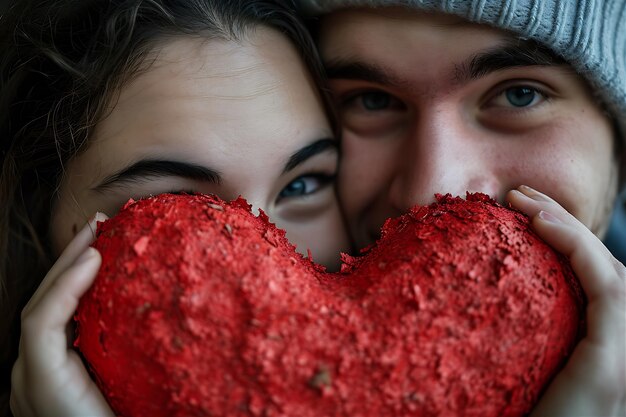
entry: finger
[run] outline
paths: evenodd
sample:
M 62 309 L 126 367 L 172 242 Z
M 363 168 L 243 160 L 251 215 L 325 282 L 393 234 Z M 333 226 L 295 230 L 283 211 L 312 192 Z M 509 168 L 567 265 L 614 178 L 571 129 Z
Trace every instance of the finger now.
M 73 265 L 58 277 L 49 287 L 45 295 L 22 320 L 22 338 L 20 346 L 20 352 L 29 367 L 43 371 L 48 371 L 56 369 L 64 364 L 67 358 L 67 343 L 65 330 L 77 307 L 80 298 L 87 290 L 95 278 L 101 262 L 101 257 L 95 248 L 88 248 Z
M 23 361 L 17 360 L 13 367 L 11 375 L 11 388 L 9 404 L 12 413 L 15 417 L 34 416 L 34 411 L 30 408 L 30 402 L 24 397 L 27 392 L 25 389 L 24 378 Z
M 83 228 L 68 245 L 61 255 L 47 274 L 23 310 L 23 315 L 28 313 L 28 312 L 44 295 L 60 273 L 70 267 L 85 250 L 95 238 L 95 231 L 97 226 L 97 222 L 102 222 L 109 218 L 104 214 L 98 212 Z
M 80 356 L 75 351 L 70 351 L 68 358 L 68 380 L 66 384 L 63 384 L 63 389 L 68 393 L 67 397 L 80 399 L 81 406 L 86 410 L 90 410 L 97 411 L 97 415 L 101 417 L 112 416 L 114 415 L 104 396 L 94 381 L 90 377 Z M 73 405 L 69 403 L 64 406 L 69 410 Z M 77 384 L 73 382 L 78 381 L 84 381 L 84 384 Z
M 612 379 L 611 373 L 615 373 L 616 368 L 624 369 L 622 361 L 621 368 L 612 361 L 598 362 L 598 353 L 604 356 L 606 352 L 597 352 L 597 348 L 589 344 L 582 343 L 576 348 L 565 367 L 550 384 L 538 404 L 533 410 L 531 417 L 541 417 L 545 416 L 558 417 L 623 416 L 624 400 L 624 389 L 623 374 L 620 385 L 620 379 Z
M 521 185 L 518 189 L 510 191 L 507 195 L 507 200 L 517 209 L 523 212 L 530 217 L 538 215 L 540 211 L 547 211 L 559 217 L 563 222 L 588 230 L 588 228 L 579 221 L 576 217 L 572 215 L 553 199 L 546 195 L 528 186 Z
M 572 266 L 588 298 L 587 319 L 589 323 L 587 337 L 589 342 L 607 346 L 622 346 L 625 332 L 624 323 L 626 274 L 623 265 L 616 260 L 596 236 L 552 199 L 533 190 L 529 192 L 520 187 L 520 191 L 512 191 L 509 195 L 511 204 L 532 216 L 533 229 L 549 244 L 569 258 Z M 613 354 L 620 355 L 624 352 L 613 352 Z
M 26 402 L 22 402 L 17 399 L 16 395 L 13 390 L 10 393 L 9 405 L 11 413 L 14 417 L 18 417 L 33 416 L 34 414 L 28 411 L 23 411 L 21 405 L 22 404 L 28 405 Z
M 577 346 L 565 367 L 550 385 L 537 408 L 533 412 L 532 416 L 563 416 L 616 415 L 616 407 L 623 407 L 625 381 L 626 335 L 626 275 L 624 266 L 612 256 L 610 252 L 592 232 L 551 198 L 527 187 L 509 192 L 508 199 L 512 206 L 531 216 L 533 228 L 542 239 L 569 258 L 572 266 L 588 298 L 587 313 L 587 335 Z
M 584 224 L 560 205 L 557 201 L 542 193 L 527 186 L 522 185 L 516 190 L 511 190 L 506 198 L 511 202 L 514 207 L 523 212 L 531 218 L 537 216 L 542 210 L 553 215 L 562 222 L 570 225 L 589 237 L 595 237 L 595 234 Z M 596 238 L 597 245 L 598 249 L 608 255 L 611 255 L 610 251 Z
M 583 286 L 590 302 L 597 297 L 601 297 L 612 291 L 619 291 L 621 282 L 618 272 L 613 261 L 613 257 L 607 252 L 599 239 L 590 233 L 585 233 L 567 224 L 561 222 L 554 216 L 542 210 L 539 215 L 535 216 L 532 221 L 535 231 L 557 250 L 569 258 L 572 266 Z
M 69 351 L 67 364 L 58 372 L 43 374 L 31 369 L 27 373 L 21 355 L 13 369 L 11 381 L 11 389 L 10 406 L 14 417 L 31 417 L 47 415 L 70 416 L 93 416 L 108 417 L 114 415 L 104 396 L 89 375 L 79 355 L 73 351 Z
M 596 289 L 602 292 L 619 280 L 617 264 L 621 265 L 595 235 L 579 221 L 556 202 L 547 196 L 529 187 L 522 186 L 517 190 L 512 190 L 507 197 L 512 205 L 532 218 L 534 228 L 543 239 L 557 250 L 570 258 L 573 267 L 579 275 L 586 275 L 578 277 L 588 282 L 580 282 L 590 290 L 586 295 L 591 296 L 597 293 Z M 593 280 L 585 279 L 591 275 L 595 278 Z M 605 276 L 606 271 L 612 272 Z
M 550 217 L 538 215 L 533 218 L 533 225 L 538 234 L 559 251 L 569 258 L 572 268 L 585 292 L 588 302 L 586 311 L 588 324 L 586 337 L 590 342 L 605 346 L 621 345 L 619 338 L 623 339 L 626 331 L 624 327 L 624 294 L 626 281 L 622 280 L 605 252 L 598 249 L 596 242 L 597 238 L 591 234 L 586 236 L 571 226 L 564 223 L 556 223 Z
M 600 240 L 585 226 L 553 200 L 546 196 L 544 200 L 534 199 L 519 191 L 513 189 L 508 196 L 508 200 L 513 206 L 531 217 L 534 230 L 549 244 L 568 258 L 584 289 L 587 296 L 590 300 L 594 298 L 603 296 L 608 292 L 621 289 L 620 283 L 624 280 L 620 276 L 620 271 L 623 276 L 623 265 L 616 260 Z

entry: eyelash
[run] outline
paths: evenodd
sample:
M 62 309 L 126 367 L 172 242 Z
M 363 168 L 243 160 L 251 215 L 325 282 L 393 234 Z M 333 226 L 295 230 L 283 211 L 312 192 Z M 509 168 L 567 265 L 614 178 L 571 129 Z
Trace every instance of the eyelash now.
M 365 88 L 357 90 L 351 91 L 336 98 L 339 106 L 354 105 L 356 100 L 362 97 L 367 94 L 385 94 L 389 96 L 393 100 L 399 100 L 394 95 L 383 90 L 378 89 L 374 88 Z
M 553 97 L 545 88 L 538 87 L 531 82 L 525 82 L 521 80 L 519 81 L 509 82 L 504 86 L 498 89 L 496 93 L 490 96 L 484 103 L 489 103 L 497 98 L 506 94 L 507 90 L 518 88 L 528 88 L 541 96 L 545 102 L 550 102 Z M 543 102 L 529 107 L 509 107 L 501 109 L 502 111 L 515 112 L 516 114 L 529 112 L 544 104 Z
M 165 192 L 168 194 L 182 195 L 183 194 L 198 194 L 198 192 L 193 190 L 184 189 L 181 189 L 177 190 L 172 190 Z
M 289 196 L 281 197 L 279 193 L 279 196 L 277 202 L 284 199 L 299 198 L 307 197 L 311 195 L 315 194 L 320 190 L 335 180 L 337 175 L 336 173 L 332 174 L 322 173 L 309 173 L 298 176 L 291 181 L 284 187 L 298 180 L 305 178 L 314 178 L 320 182 L 320 187 L 316 190 L 310 193 L 305 194 L 301 196 Z
M 337 173 L 330 175 L 326 173 L 310 173 L 308 174 L 301 175 L 294 179 L 288 184 L 290 184 L 300 179 L 305 178 L 313 178 L 319 181 L 321 185 L 319 189 L 314 191 L 310 193 L 305 194 L 304 197 L 311 195 L 316 193 L 323 187 L 333 182 L 336 179 Z M 197 194 L 198 192 L 193 190 L 187 189 L 180 189 L 176 190 L 170 190 L 165 193 L 178 195 L 187 194 Z M 293 198 L 295 197 L 280 197 L 279 200 Z M 298 197 L 302 197 L 304 196 L 296 196 Z
M 511 80 L 506 82 L 506 86 L 499 87 L 496 93 L 489 96 L 487 102 L 503 94 L 509 89 L 526 87 L 538 93 L 547 101 L 552 100 L 552 95 L 546 89 L 536 86 L 533 82 L 521 80 Z M 364 88 L 362 89 L 354 90 L 337 96 L 337 102 L 339 106 L 351 105 L 358 98 L 369 93 L 375 93 L 388 94 L 392 100 L 396 100 L 400 101 L 397 97 L 392 94 L 385 91 L 374 88 Z

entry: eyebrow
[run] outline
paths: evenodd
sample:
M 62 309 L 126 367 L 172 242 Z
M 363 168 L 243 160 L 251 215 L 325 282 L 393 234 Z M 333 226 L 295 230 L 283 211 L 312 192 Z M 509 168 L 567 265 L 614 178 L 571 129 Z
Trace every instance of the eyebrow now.
M 148 159 L 139 161 L 107 177 L 91 190 L 101 192 L 113 186 L 117 186 L 126 183 L 130 183 L 142 180 L 148 178 L 177 177 L 217 184 L 221 184 L 221 176 L 218 171 L 195 164 L 177 161 Z
M 294 169 L 296 167 L 314 156 L 331 149 L 338 151 L 339 149 L 337 140 L 330 138 L 322 138 L 302 148 L 290 156 L 283 169 L 283 174 Z
M 459 84 L 478 79 L 497 71 L 519 67 L 534 66 L 556 66 L 565 65 L 566 61 L 546 47 L 535 41 L 512 39 L 501 46 L 474 54 L 460 64 L 455 64 L 452 79 L 454 83 Z M 412 89 L 411 82 L 396 75 L 380 65 L 358 61 L 354 61 L 342 59 L 337 59 L 326 62 L 326 71 L 329 79 L 341 79 L 365 81 L 398 88 Z
M 362 62 L 358 62 L 346 61 L 342 59 L 338 59 L 326 63 L 326 72 L 329 79 L 336 79 L 357 80 L 399 87 L 410 86 L 408 81 L 396 76 L 389 71 L 379 65 Z
M 92 191 L 102 192 L 113 187 L 129 183 L 137 182 L 149 178 L 153 179 L 167 177 L 178 177 L 193 180 L 211 183 L 218 185 L 222 182 L 222 175 L 216 170 L 204 167 L 200 165 L 178 161 L 145 159 L 137 162 L 113 174 L 108 176 L 96 186 L 92 187 Z M 283 169 L 283 173 L 286 173 L 314 156 L 330 149 L 338 149 L 338 142 L 331 138 L 326 138 L 315 141 L 311 144 L 304 147 L 290 156 Z
M 565 65 L 566 61 L 548 48 L 535 41 L 530 41 L 511 40 L 502 46 L 501 46 L 474 54 L 461 64 L 455 65 L 453 80 L 457 83 L 463 83 L 481 78 L 498 71 L 508 69 L 520 67 L 541 66 L 556 66 Z

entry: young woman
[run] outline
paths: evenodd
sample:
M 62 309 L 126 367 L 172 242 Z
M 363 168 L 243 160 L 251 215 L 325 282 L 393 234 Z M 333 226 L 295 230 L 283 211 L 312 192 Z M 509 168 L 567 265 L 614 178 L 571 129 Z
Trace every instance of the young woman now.
M 3 415 L 7 413 L 10 371 L 16 358 L 21 333 L 21 351 L 13 369 L 12 411 L 17 415 L 90 415 L 111 413 L 74 351 L 67 346 L 65 331 L 79 298 L 90 285 L 101 261 L 98 252 L 88 248 L 95 223 L 82 227 L 97 211 L 112 216 L 127 200 L 167 192 L 210 192 L 229 200 L 242 194 L 255 208 L 262 208 L 304 254 L 308 247 L 317 261 L 331 267 L 338 265 L 339 252 L 349 250 L 334 187 L 339 151 L 324 95 L 318 90 L 322 77 L 315 51 L 307 34 L 289 7 L 280 1 L 156 0 L 79 1 L 75 0 L 23 1 L 16 3 L 2 19 L 2 53 L 0 96 L 0 131 L 2 145 L 0 271 L 2 290 L 2 357 Z M 21 328 L 18 314 L 30 299 L 22 314 Z

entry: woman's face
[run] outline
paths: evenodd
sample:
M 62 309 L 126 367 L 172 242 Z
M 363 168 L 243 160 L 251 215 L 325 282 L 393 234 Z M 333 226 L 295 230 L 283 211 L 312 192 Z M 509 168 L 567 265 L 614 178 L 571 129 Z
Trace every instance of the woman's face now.
M 241 42 L 183 37 L 170 40 L 161 47 L 149 69 L 123 87 L 110 112 L 97 126 L 86 150 L 67 164 L 59 200 L 52 213 L 51 232 L 54 252 L 59 253 L 90 215 L 98 211 L 113 216 L 127 200 L 168 192 L 190 192 L 213 193 L 228 201 L 242 195 L 256 209 L 263 209 L 277 226 L 286 230 L 288 239 L 304 254 L 309 247 L 316 261 L 332 267 L 338 265 L 339 251 L 349 249 L 334 189 L 338 160 L 338 148 L 315 87 L 295 49 L 285 37 L 270 29 L 258 28 Z

